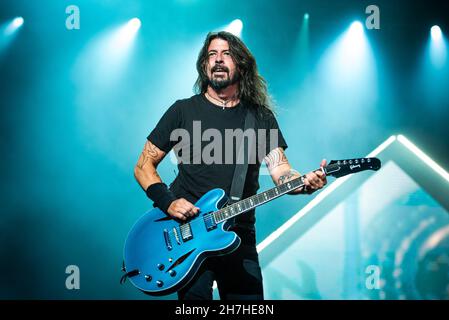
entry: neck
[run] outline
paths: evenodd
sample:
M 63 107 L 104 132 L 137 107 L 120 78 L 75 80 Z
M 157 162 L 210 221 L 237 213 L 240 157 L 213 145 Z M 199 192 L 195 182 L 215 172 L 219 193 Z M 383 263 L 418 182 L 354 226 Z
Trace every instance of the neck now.
M 209 101 L 211 97 L 212 99 L 211 103 L 217 104 L 217 102 L 221 103 L 222 106 L 231 107 L 235 106 L 239 103 L 238 92 L 238 84 L 232 84 L 234 85 L 229 85 L 229 86 L 220 90 L 215 91 L 212 87 L 208 86 L 206 93 L 206 97 L 208 97 Z

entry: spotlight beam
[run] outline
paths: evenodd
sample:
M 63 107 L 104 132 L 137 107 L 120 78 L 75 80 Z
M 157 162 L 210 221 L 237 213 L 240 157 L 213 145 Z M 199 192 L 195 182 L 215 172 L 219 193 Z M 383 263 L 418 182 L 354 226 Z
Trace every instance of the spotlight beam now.
M 242 20 L 238 19 L 234 19 L 225 29 L 225 31 L 227 31 L 239 37 L 241 37 L 242 30 L 243 28 L 243 24 Z

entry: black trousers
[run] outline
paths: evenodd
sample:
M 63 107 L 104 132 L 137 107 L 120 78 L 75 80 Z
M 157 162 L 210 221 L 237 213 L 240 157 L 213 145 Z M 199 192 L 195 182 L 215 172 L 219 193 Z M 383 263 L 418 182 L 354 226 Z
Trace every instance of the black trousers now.
M 214 279 L 216 281 L 221 300 L 263 300 L 263 281 L 258 256 L 256 249 L 255 229 L 239 228 L 232 229 L 240 236 L 242 242 L 238 248 L 232 253 L 221 256 L 210 257 L 206 259 L 193 279 L 184 287 L 178 293 L 179 300 L 212 300 L 213 296 L 213 292 L 212 288 Z

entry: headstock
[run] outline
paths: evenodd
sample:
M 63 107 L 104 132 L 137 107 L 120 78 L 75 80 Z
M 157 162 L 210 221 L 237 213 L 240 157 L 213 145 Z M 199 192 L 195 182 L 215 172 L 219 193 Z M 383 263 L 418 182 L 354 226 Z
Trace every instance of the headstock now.
M 330 161 L 328 165 L 324 169 L 326 175 L 332 176 L 338 178 L 346 175 L 363 171 L 367 170 L 371 170 L 378 171 L 381 167 L 381 161 L 377 158 L 355 158 L 357 159 L 334 160 Z

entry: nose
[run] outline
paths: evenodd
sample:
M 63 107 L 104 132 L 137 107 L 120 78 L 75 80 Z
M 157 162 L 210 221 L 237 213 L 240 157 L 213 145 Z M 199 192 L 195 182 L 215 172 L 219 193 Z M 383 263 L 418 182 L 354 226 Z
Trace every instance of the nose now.
M 215 63 L 218 64 L 220 64 L 224 62 L 223 59 L 223 58 L 222 54 L 217 54 L 215 59 Z

